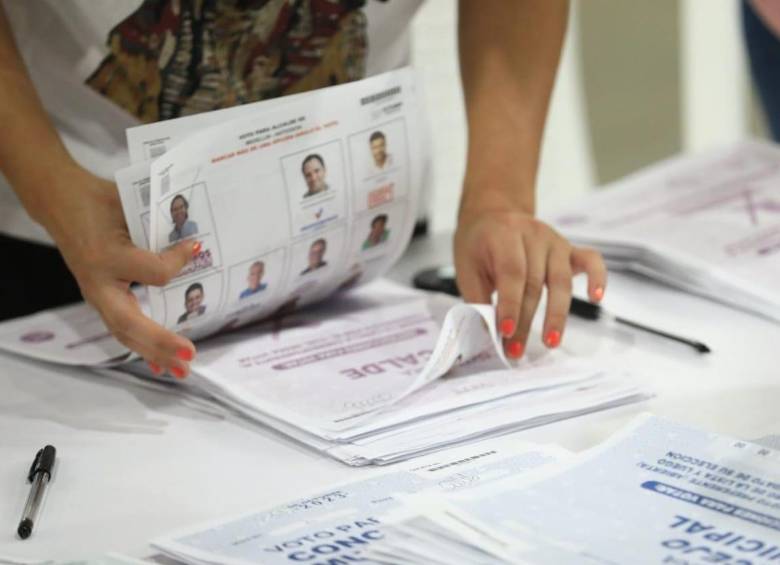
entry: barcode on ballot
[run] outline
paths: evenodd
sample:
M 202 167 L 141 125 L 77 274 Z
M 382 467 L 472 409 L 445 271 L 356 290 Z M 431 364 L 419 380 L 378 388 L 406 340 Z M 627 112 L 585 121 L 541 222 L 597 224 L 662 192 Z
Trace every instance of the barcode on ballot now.
M 401 86 L 397 86 L 387 90 L 377 93 L 361 98 L 361 105 L 367 105 L 392 96 L 401 93 Z

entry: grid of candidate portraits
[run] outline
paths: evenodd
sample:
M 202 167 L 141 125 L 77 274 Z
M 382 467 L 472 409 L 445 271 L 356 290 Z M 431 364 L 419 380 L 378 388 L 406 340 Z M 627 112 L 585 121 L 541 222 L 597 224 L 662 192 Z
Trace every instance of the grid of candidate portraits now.
M 410 181 L 407 129 L 403 117 L 348 136 L 353 192 L 351 202 L 348 196 L 347 161 L 341 140 L 328 141 L 281 157 L 282 176 L 287 197 L 292 239 L 289 247 L 279 247 L 231 265 L 223 266 L 207 189 L 204 183 L 197 183 L 161 201 L 161 211 L 168 224 L 167 246 L 185 239 L 196 238 L 201 244 L 201 251 L 163 292 L 166 327 L 176 326 L 183 332 L 208 320 L 213 313 L 228 313 L 227 327 L 291 310 L 372 277 L 385 267 L 398 246 L 405 244 L 405 233 L 414 219 L 408 217 Z M 142 218 L 148 239 L 148 217 Z

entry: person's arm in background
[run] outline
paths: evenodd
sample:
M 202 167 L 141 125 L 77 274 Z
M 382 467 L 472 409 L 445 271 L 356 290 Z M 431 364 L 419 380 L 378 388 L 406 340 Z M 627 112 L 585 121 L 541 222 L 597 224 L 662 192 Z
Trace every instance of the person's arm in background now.
M 551 228 L 535 218 L 535 185 L 542 133 L 566 27 L 569 3 L 565 0 L 461 0 L 459 4 L 459 54 L 468 125 L 468 157 L 454 246 L 457 283 L 465 301 L 488 303 L 494 289 L 498 292 L 496 319 L 510 357 L 520 357 L 525 348 L 531 323 L 546 284 L 548 295 L 542 338 L 548 347 L 556 347 L 562 336 L 571 298 L 571 283 L 574 273 L 587 272 L 589 278 L 588 293 L 591 300 L 598 301 L 603 297 L 607 272 L 600 254 L 592 250 L 576 248 Z
M 755 10 L 760 16 L 765 25 L 773 32 L 776 37 L 780 38 L 780 4 L 774 0 L 749 0 Z
M 127 347 L 143 356 L 157 373 L 167 369 L 177 377 L 184 377 L 189 370 L 188 362 L 196 350 L 190 341 L 165 329 L 144 316 L 129 287 L 132 281 L 162 286 L 181 270 L 192 255 L 193 242 L 185 242 L 157 255 L 138 248 L 130 242 L 115 184 L 84 171 L 69 155 L 41 104 L 15 45 L 7 18 L 0 4 L 0 144 L 0 168 L 31 217 L 42 225 L 52 237 L 77 281 L 85 299 L 97 309 L 110 331 Z

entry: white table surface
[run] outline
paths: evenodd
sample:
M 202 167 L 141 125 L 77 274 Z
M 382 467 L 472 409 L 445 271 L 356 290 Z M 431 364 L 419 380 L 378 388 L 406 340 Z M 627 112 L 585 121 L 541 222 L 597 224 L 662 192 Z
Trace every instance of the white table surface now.
M 221 409 L 181 399 L 175 392 L 159 392 L 76 369 L 58 368 L 0 354 L 0 559 L 9 556 L 28 559 L 81 557 L 112 551 L 138 556 L 150 555 L 147 540 L 182 527 L 283 502 L 332 482 L 355 478 L 366 472 L 320 456 L 282 436 Z M 780 325 L 635 277 L 612 273 L 604 305 L 623 316 L 700 339 L 714 349 L 710 355 L 699 355 L 687 347 L 649 336 L 613 330 L 590 322 L 571 320 L 564 337 L 564 346 L 576 351 L 610 348 L 613 341 L 633 341 L 632 366 L 648 376 L 648 384 L 657 396 L 647 402 L 517 433 L 522 440 L 555 443 L 577 451 L 599 443 L 638 413 L 647 410 L 683 423 L 747 439 L 780 432 Z M 40 519 L 31 538 L 22 542 L 14 534 L 28 490 L 24 478 L 36 450 L 49 442 L 58 448 L 58 468 Z M 443 236 L 416 242 L 391 277 L 406 281 L 417 268 L 449 262 L 449 239 Z

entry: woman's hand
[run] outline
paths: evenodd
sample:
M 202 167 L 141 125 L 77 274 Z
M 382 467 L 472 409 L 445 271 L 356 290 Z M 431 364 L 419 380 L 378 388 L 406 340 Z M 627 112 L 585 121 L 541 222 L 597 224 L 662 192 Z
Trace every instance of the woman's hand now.
M 116 188 L 112 183 L 98 178 L 78 166 L 67 151 L 39 99 L 14 42 L 12 33 L 1 4 L 0 7 L 0 169 L 30 215 L 45 227 L 54 240 L 78 283 L 85 299 L 97 309 L 111 332 L 125 345 L 145 358 L 157 374 L 167 370 L 181 379 L 189 372 L 188 361 L 194 357 L 195 348 L 189 340 L 166 330 L 144 315 L 129 287 L 132 281 L 161 286 L 179 272 L 192 255 L 192 243 L 183 243 L 157 255 L 135 247 L 130 241 Z
M 552 349 L 561 343 L 571 299 L 572 276 L 584 272 L 588 275 L 588 295 L 591 301 L 598 302 L 603 298 L 606 282 L 606 267 L 600 254 L 595 250 L 573 246 L 553 229 L 516 205 L 506 201 L 492 200 L 487 194 L 477 203 L 465 199 L 461 207 L 454 243 L 454 254 L 458 285 L 465 302 L 489 303 L 493 290 L 498 292 L 496 315 L 498 330 L 503 339 L 506 353 L 510 358 L 520 358 L 525 350 L 530 327 L 544 287 L 548 290 L 547 302 L 542 337 L 544 344 Z
M 110 331 L 123 344 L 143 357 L 157 375 L 167 371 L 177 378 L 183 378 L 189 373 L 189 362 L 194 358 L 195 348 L 191 341 L 164 328 L 144 315 L 130 287 L 131 281 L 156 286 L 164 286 L 186 265 L 195 251 L 193 242 L 183 242 L 157 254 L 136 247 L 130 240 L 116 186 L 77 167 L 72 167 L 57 177 L 56 185 L 48 191 L 46 201 L 38 201 L 36 217 L 50 233 L 74 276 L 86 301 L 96 308 Z

